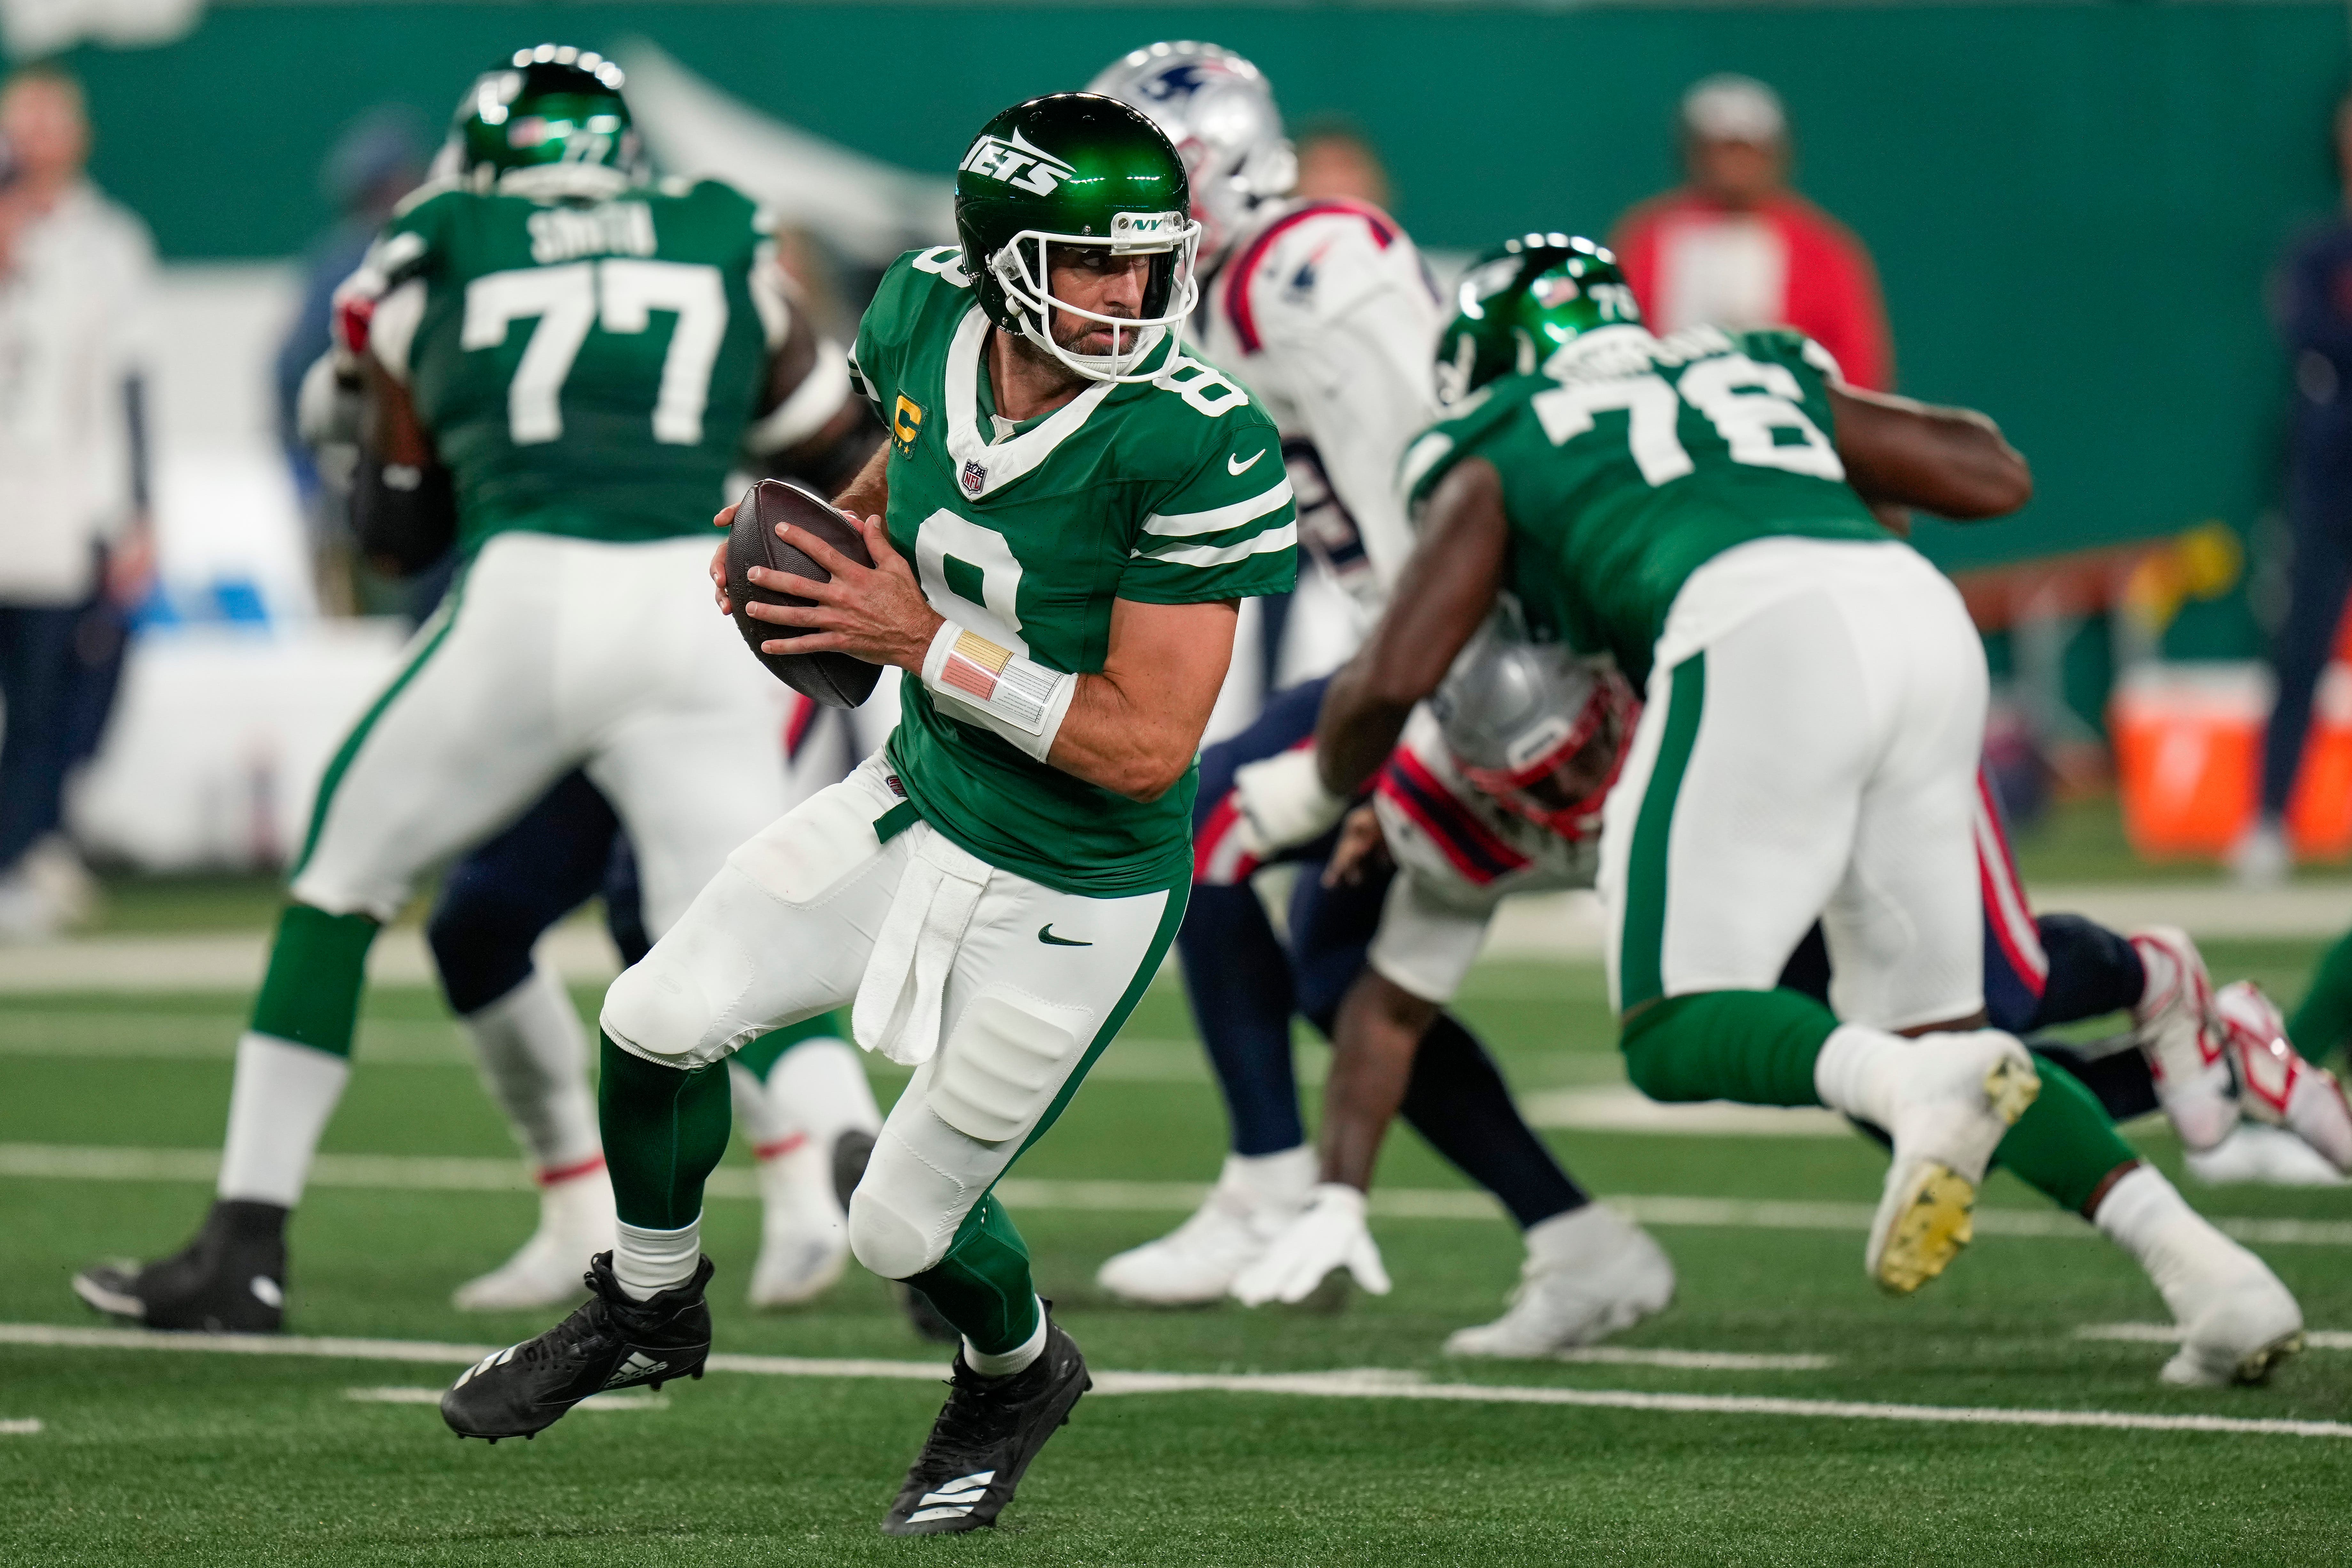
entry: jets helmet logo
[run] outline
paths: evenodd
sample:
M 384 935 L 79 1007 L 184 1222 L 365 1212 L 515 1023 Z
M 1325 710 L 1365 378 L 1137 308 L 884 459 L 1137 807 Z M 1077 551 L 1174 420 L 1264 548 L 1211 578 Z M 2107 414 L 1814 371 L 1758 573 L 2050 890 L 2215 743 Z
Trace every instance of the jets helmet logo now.
M 1075 167 L 1028 142 L 1015 128 L 1009 140 L 985 135 L 977 140 L 960 166 L 960 170 L 988 176 L 1039 195 L 1052 195 L 1061 180 L 1075 174 Z

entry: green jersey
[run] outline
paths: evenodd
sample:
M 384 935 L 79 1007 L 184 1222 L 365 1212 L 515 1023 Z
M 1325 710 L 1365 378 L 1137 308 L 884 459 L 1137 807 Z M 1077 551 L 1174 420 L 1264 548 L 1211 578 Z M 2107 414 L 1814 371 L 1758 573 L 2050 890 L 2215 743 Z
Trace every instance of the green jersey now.
M 992 330 L 952 246 L 903 255 L 887 271 L 856 335 L 852 374 L 889 428 L 887 527 L 894 544 L 915 567 L 930 605 L 951 621 L 1055 670 L 1092 674 L 1103 668 L 1115 599 L 1165 605 L 1234 599 L 1287 591 L 1295 577 L 1295 510 L 1272 420 L 1240 386 L 1168 341 L 1153 351 L 1160 374 L 1149 383 L 1095 383 L 1061 408 L 1019 425 L 996 416 L 984 354 Z M 947 714 L 918 680 L 908 679 L 887 754 L 917 810 L 934 828 L 982 859 L 1061 890 L 1102 897 L 1176 886 L 1189 876 L 1191 811 L 1197 769 L 1155 802 L 1134 801 L 1027 756 L 996 733 Z
M 1500 477 L 1511 534 L 1507 577 L 1533 627 L 1586 652 L 1610 652 L 1636 686 L 1644 680 L 1675 595 L 1696 567 L 1738 544 L 1775 536 L 1882 541 L 1889 537 L 1843 478 L 1826 389 L 1834 363 L 1816 344 L 1790 331 L 1730 335 L 1703 327 L 1658 340 L 1636 327 L 1607 328 L 1573 341 L 1539 372 L 1493 382 L 1408 446 L 1401 477 L 1410 501 L 1424 497 L 1456 462 L 1473 455 L 1487 458 Z
M 603 201 L 558 201 L 429 186 L 394 216 L 360 274 L 378 291 L 367 335 L 372 351 L 410 390 L 417 414 L 456 483 L 460 548 L 469 553 L 494 533 L 517 530 L 625 543 L 707 532 L 743 436 L 765 392 L 770 348 L 786 322 L 765 225 L 749 198 L 720 183 L 632 187 Z

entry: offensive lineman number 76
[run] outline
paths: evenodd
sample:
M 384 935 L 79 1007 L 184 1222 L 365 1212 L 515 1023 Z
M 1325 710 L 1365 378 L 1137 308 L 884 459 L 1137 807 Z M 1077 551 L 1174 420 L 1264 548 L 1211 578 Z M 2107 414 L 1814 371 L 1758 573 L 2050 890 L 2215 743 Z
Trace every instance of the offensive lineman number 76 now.
M 700 444 L 710 375 L 730 316 L 719 269 L 707 265 L 619 258 L 489 274 L 468 283 L 460 341 L 468 352 L 504 344 L 512 321 L 538 318 L 509 385 L 509 437 L 518 446 L 553 442 L 563 434 L 560 393 L 593 324 L 617 335 L 647 331 L 653 310 L 675 312 L 676 323 L 664 360 L 652 421 L 654 438 L 661 444 L 692 446 Z

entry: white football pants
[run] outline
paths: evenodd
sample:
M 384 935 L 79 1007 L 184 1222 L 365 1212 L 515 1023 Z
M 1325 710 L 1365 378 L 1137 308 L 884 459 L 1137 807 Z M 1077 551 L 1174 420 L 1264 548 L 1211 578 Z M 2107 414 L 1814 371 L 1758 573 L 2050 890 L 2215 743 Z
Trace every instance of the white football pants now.
M 294 899 L 328 911 L 392 919 L 408 900 L 419 876 L 504 828 L 561 775 L 582 764 L 620 816 L 637 855 L 647 929 L 659 932 L 675 921 L 734 847 L 774 817 L 785 797 L 780 731 L 785 689 L 770 677 L 712 605 L 707 570 L 711 545 L 700 537 L 622 545 L 513 531 L 488 540 L 414 642 L 401 673 L 348 737 L 320 786 L 309 844 L 290 888 Z
M 857 1043 L 918 1068 L 888 1115 L 849 1212 L 851 1247 L 865 1268 L 900 1279 L 937 1265 L 971 1209 L 1060 1108 L 1141 995 L 1173 938 L 1184 905 L 1181 889 L 1104 899 L 1058 891 L 977 859 L 913 816 L 879 755 L 744 842 L 642 963 L 619 976 L 606 995 L 601 1026 L 616 1044 L 648 1060 L 682 1068 L 715 1062 L 765 1031 L 856 1001 Z
M 1842 1019 L 1895 1030 L 1967 1016 L 1982 1006 L 1983 929 L 1973 819 L 1988 683 L 1981 647 L 1955 587 L 1906 544 L 1778 538 L 1739 546 L 1698 568 L 1677 594 L 1657 648 L 1644 708 L 1624 770 L 1605 805 L 1600 888 L 1608 919 L 1608 975 L 1618 1011 L 1665 995 L 1771 988 L 1810 924 L 1822 921 L 1834 974 L 1831 1005 Z

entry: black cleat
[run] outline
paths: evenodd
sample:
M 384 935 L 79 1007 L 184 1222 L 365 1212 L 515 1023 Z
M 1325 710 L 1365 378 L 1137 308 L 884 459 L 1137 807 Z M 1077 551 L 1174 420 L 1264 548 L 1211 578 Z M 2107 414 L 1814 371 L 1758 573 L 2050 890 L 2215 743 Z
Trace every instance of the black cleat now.
M 884 1534 L 905 1535 L 959 1532 L 992 1525 L 1012 1498 L 1027 1468 L 1091 1384 L 1079 1347 L 1048 1315 L 1045 1347 L 1037 1361 L 1023 1372 L 1001 1378 L 985 1379 L 971 1371 L 960 1352 L 954 1363 L 950 1395 L 881 1527 Z
M 593 1295 L 565 1320 L 540 1336 L 485 1358 L 459 1377 L 439 1402 L 445 1422 L 461 1437 L 532 1436 L 593 1394 L 643 1384 L 656 1390 L 672 1378 L 702 1376 L 712 1333 L 703 1289 L 715 1269 L 708 1257 L 701 1258 L 692 1280 L 640 1303 L 621 1289 L 612 1271 L 612 1254 L 594 1254 L 584 1279 Z
M 79 1272 L 71 1280 L 75 1292 L 86 1304 L 102 1314 L 158 1330 L 216 1332 L 277 1333 L 283 1326 L 287 1262 L 285 1230 L 290 1211 L 281 1205 L 242 1200 L 216 1200 L 196 1236 L 182 1252 L 148 1265 L 98 1265 Z

